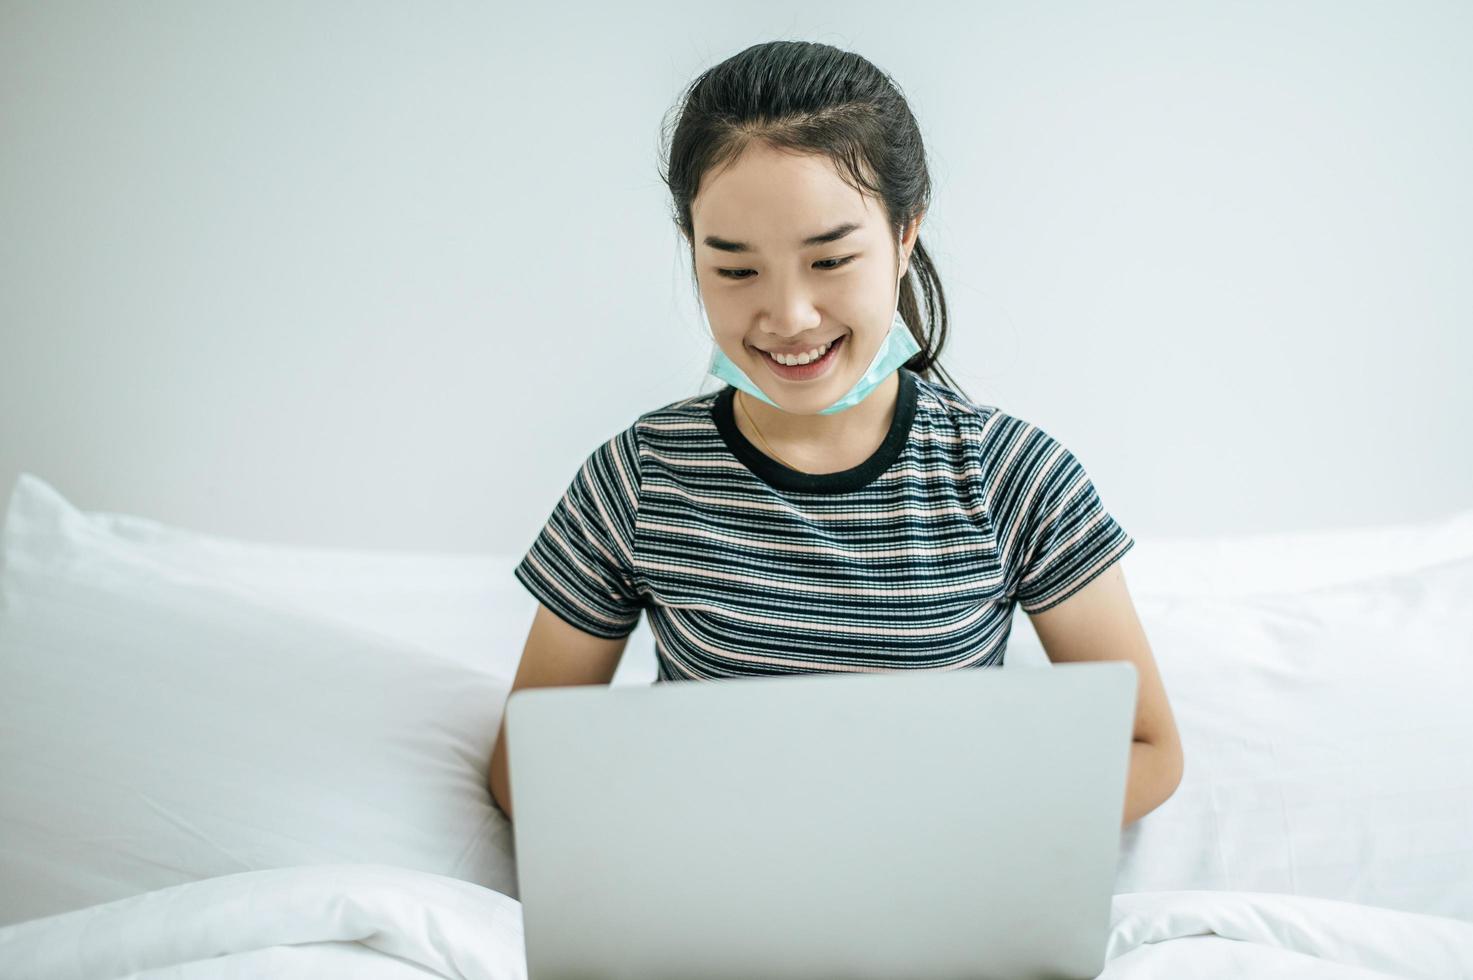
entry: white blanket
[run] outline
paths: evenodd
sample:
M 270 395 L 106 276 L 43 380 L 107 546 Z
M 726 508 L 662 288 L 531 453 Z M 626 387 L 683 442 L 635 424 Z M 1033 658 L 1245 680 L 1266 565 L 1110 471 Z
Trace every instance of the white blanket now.
M 1473 922 L 1312 897 L 1267 893 L 1197 890 L 1117 894 L 1112 899 L 1112 926 L 1107 949 L 1107 965 L 1099 980 L 1175 980 L 1185 977 L 1248 978 L 1255 980 L 1384 980 L 1388 977 L 1454 980 L 1473 978 Z
M 458 980 L 526 980 L 521 903 L 500 893 L 459 879 L 390 865 L 357 863 L 301 866 L 231 874 L 166 888 L 78 910 L 0 928 L 0 976 L 43 980 L 245 980 L 249 978 L 391 980 L 451 978 Z
M 180 885 L 0 929 L 0 974 L 39 980 L 198 980 L 353 977 L 357 980 L 511 980 L 526 977 L 520 902 L 459 879 L 381 864 L 335 864 L 246 872 Z M 1473 923 L 1317 898 L 1247 892 L 1175 891 L 1115 895 L 1104 980 L 1176 980 L 1183 977 L 1361 980 L 1386 977 L 1473 978 Z

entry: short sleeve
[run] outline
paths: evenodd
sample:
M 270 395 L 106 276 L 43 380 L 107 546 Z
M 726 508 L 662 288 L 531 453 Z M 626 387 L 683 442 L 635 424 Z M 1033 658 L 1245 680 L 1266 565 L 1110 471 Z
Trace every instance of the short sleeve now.
M 1018 573 L 1016 595 L 1019 604 L 1028 614 L 1040 613 L 1073 595 L 1123 556 L 1136 542 L 1105 508 L 1098 491 L 1075 454 L 1038 427 L 1030 427 L 1030 433 L 1024 438 L 1023 461 L 1019 471 L 1025 486 L 1020 499 L 1020 526 L 1016 537 Z
M 542 603 L 566 622 L 588 633 L 610 639 L 626 636 L 636 627 L 643 603 L 634 574 L 634 531 L 638 505 L 639 459 L 635 433 L 631 427 L 597 448 L 586 459 L 521 562 L 514 568 L 514 576 Z

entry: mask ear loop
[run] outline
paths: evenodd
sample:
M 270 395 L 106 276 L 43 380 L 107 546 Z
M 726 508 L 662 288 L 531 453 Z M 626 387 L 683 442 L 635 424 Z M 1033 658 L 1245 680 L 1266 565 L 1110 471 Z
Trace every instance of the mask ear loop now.
M 900 311 L 900 301 L 904 279 L 908 272 L 908 268 L 902 271 L 900 267 L 905 265 L 906 259 L 902 244 L 897 244 L 897 254 L 898 258 L 897 267 L 896 292 L 893 307 L 894 311 L 892 321 L 904 323 L 904 318 Z M 905 329 L 909 331 L 909 325 L 905 323 Z M 901 240 L 903 244 L 903 234 Z

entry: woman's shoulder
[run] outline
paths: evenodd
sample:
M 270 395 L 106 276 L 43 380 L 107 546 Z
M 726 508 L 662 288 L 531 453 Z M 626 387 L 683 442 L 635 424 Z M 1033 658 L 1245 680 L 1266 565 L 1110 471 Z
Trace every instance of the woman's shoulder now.
M 1066 453 L 1068 449 L 1040 425 L 989 402 L 975 400 L 938 380 L 928 380 L 916 375 L 918 414 L 927 414 L 933 427 L 949 427 L 972 446 L 979 461 L 985 464 L 1013 460 L 1016 464 L 1019 456 L 1030 459 L 1046 458 Z M 1009 472 L 1022 472 L 1019 466 L 1008 466 Z M 985 473 L 990 468 L 985 465 L 981 468 Z
M 692 437 L 699 439 L 702 433 L 713 438 L 716 430 L 711 419 L 711 406 L 719 391 L 682 398 L 640 413 L 634 420 L 601 441 L 589 455 L 590 461 L 607 466 L 623 464 L 637 475 L 641 468 L 642 459 L 653 449 L 662 452 L 683 443 L 689 443 Z
M 641 413 L 629 427 L 634 430 L 658 428 L 667 426 L 694 423 L 710 423 L 712 405 L 720 394 L 722 389 L 679 399 Z
M 998 406 L 974 400 L 952 387 L 936 379 L 927 379 L 918 374 L 913 374 L 916 390 L 917 412 L 926 416 L 944 418 L 959 426 L 974 425 L 986 422 L 996 416 L 1005 415 Z

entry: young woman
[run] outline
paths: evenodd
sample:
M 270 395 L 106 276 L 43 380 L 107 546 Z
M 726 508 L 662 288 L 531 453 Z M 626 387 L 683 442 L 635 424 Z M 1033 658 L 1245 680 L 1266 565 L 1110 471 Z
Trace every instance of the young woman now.
M 590 453 L 514 574 L 540 601 L 512 688 L 610 683 L 630 632 L 646 612 L 657 641 L 658 682 L 829 671 L 948 670 L 1002 665 L 1015 603 L 1022 604 L 1052 660 L 1129 659 L 1141 681 L 1124 823 L 1156 807 L 1174 791 L 1183 768 L 1176 729 L 1156 667 L 1117 563 L 1135 542 L 1108 512 L 1075 455 L 1037 426 L 965 397 L 937 363 L 948 332 L 946 305 L 936 269 L 919 240 L 930 189 L 922 139 L 908 106 L 892 81 L 864 58 L 823 44 L 780 41 L 753 46 L 698 76 L 684 97 L 668 154 L 667 182 L 714 346 L 711 372 L 729 386 L 651 410 Z M 512 816 L 504 737 L 497 738 L 489 784 L 499 807 Z

